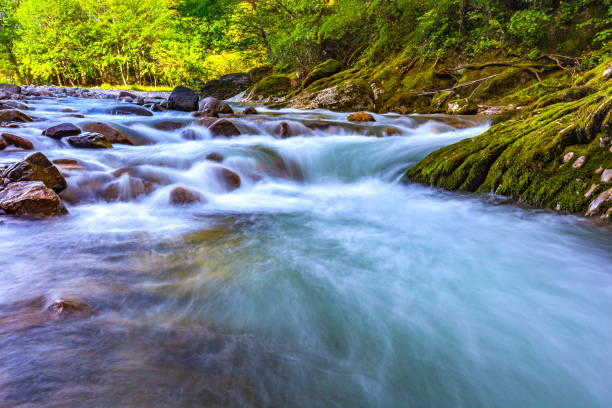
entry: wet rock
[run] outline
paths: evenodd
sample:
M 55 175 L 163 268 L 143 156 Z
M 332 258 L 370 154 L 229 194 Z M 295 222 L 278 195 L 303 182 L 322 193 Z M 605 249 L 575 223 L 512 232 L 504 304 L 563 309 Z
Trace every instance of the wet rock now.
M 341 71 L 342 69 L 342 64 L 336 60 L 330 59 L 317 66 L 308 74 L 303 83 L 303 88 L 307 88 L 311 84 L 317 81 L 317 80 L 331 76 Z
M 8 133 L 1 133 L 1 137 L 8 145 L 12 145 L 25 150 L 32 150 L 34 147 L 33 143 L 26 139 L 16 135 Z
M 224 160 L 223 156 L 221 154 L 214 152 L 212 153 L 211 153 L 206 156 L 206 160 L 207 160 L 220 163 Z
M 78 135 L 82 132 L 80 128 L 71 123 L 63 123 L 58 125 L 48 128 L 42 132 L 42 134 L 51 138 L 59 140 L 64 137 Z
M 289 126 L 286 122 L 281 122 L 275 126 L 273 132 L 279 137 L 285 139 L 283 138 L 288 138 L 296 135 L 292 132 L 290 127 Z
M 161 112 L 166 111 L 166 108 L 160 103 L 156 103 L 151 106 L 151 110 L 154 112 Z
M 201 118 L 197 123 L 208 128 L 211 132 L 213 136 L 217 136 L 230 137 L 239 136 L 241 133 L 236 127 L 233 123 L 226 119 L 206 118 Z
M 87 122 L 82 125 L 82 129 L 88 132 L 92 132 L 101 134 L 111 143 L 123 144 L 130 145 L 135 145 L 134 141 L 127 135 L 114 127 L 108 123 L 100 122 Z
M 375 118 L 370 114 L 365 112 L 356 112 L 352 114 L 350 114 L 347 118 L 347 120 L 353 122 L 374 122 Z
M 574 152 L 568 152 L 568 153 L 564 155 L 563 160 L 564 163 L 567 163 L 571 161 L 575 154 Z
M 599 209 L 602 204 L 611 200 L 612 200 L 612 187 L 602 193 L 590 204 L 588 209 L 585 215 L 588 216 L 594 216 L 599 214 Z
M 14 84 L 6 83 L 0 83 L 0 91 L 2 91 L 12 95 L 16 95 L 21 94 L 22 91 L 20 86 Z
M 392 127 L 387 127 L 384 130 L 384 134 L 387 136 L 401 135 L 401 131 L 399 129 Z
M 126 115 L 147 116 L 153 116 L 152 112 L 142 107 L 135 105 L 118 105 L 120 106 L 113 107 L 110 111 L 111 114 L 116 115 Z
M 185 123 L 170 121 L 160 121 L 162 122 L 155 123 L 153 126 L 155 129 L 165 131 L 171 131 L 179 129 L 185 127 L 186 125 Z
M 189 112 L 198 110 L 198 105 L 199 97 L 197 93 L 189 88 L 182 86 L 176 86 L 168 98 L 168 109 L 175 110 L 185 111 Z
M 199 138 L 197 133 L 192 129 L 186 129 L 181 132 L 181 137 L 186 140 L 196 140 Z
M 582 167 L 586 161 L 586 156 L 581 156 L 573 163 L 572 167 L 575 169 L 579 169 L 582 168 Z
M 26 181 L 24 182 L 17 182 L 8 184 L 4 189 L 0 191 L 0 207 L 6 214 L 18 216 L 27 216 L 42 217 L 63 215 L 68 213 L 64 205 L 58 195 L 52 189 L 48 188 L 41 181 Z
M 214 172 L 218 180 L 227 191 L 232 191 L 239 188 L 241 185 L 241 180 L 238 174 L 224 167 L 219 166 L 215 168 Z
M 259 113 L 256 109 L 256 108 L 252 106 L 249 106 L 244 109 L 243 114 L 246 115 L 258 114 Z
M 196 202 L 203 202 L 204 200 L 203 196 L 199 192 L 195 190 L 183 187 L 174 187 L 170 193 L 169 202 L 173 205 L 181 205 L 190 204 Z
M 10 100 L 0 101 L 0 110 L 9 109 L 28 110 L 29 108 L 26 104 L 18 102 L 19 101 Z
M 0 150 L 4 150 L 8 145 L 3 138 L 0 138 Z M 1 185 L 1 181 L 0 183 Z
M 208 118 L 219 118 L 219 114 L 215 112 L 210 109 L 207 109 L 203 111 L 194 112 L 192 115 L 193 117 Z
M 31 122 L 34 120 L 30 116 L 16 109 L 4 109 L 0 111 L 0 123 L 11 122 Z
M 67 142 L 72 146 L 78 148 L 99 149 L 108 148 L 112 148 L 112 144 L 101 134 L 97 133 L 89 132 L 78 136 L 67 137 Z
M 15 163 L 6 168 L 2 173 L 2 178 L 10 182 L 33 181 L 42 181 L 47 187 L 52 189 L 58 193 L 66 188 L 66 182 L 63 176 L 55 166 L 42 153 L 39 152 L 28 155 L 24 160 Z
M 74 159 L 55 159 L 54 161 L 53 159 L 53 164 L 57 167 L 63 170 L 81 170 L 85 169 L 79 164 L 78 160 Z
M 263 146 L 255 146 L 252 148 L 260 153 L 258 160 L 258 170 L 270 176 L 294 180 L 303 180 L 303 175 L 301 169 L 297 163 L 288 158 L 284 158 L 275 151 Z
M 102 189 L 101 194 L 102 198 L 108 202 L 119 201 L 129 201 L 134 199 L 141 195 L 148 194 L 154 190 L 154 186 L 151 182 L 146 182 L 138 178 L 130 176 L 123 176 L 119 179 L 108 184 Z
M 212 97 L 208 97 L 201 100 L 199 104 L 199 110 L 202 111 L 210 110 L 212 112 L 218 114 L 234 114 L 233 109 L 226 103 L 222 101 Z
M 231 73 L 223 76 L 217 80 L 211 80 L 205 83 L 201 88 L 201 94 L 209 97 L 213 97 L 221 100 L 230 98 L 246 90 L 251 84 L 251 79 L 249 73 Z
M 601 177 L 601 181 L 606 183 L 612 181 L 612 169 L 605 169 L 602 173 Z
M 64 317 L 73 315 L 77 314 L 81 314 L 90 315 L 91 312 L 86 304 L 82 303 L 75 300 L 65 299 L 61 298 L 51 303 L 47 308 L 47 311 L 50 312 L 57 317 Z

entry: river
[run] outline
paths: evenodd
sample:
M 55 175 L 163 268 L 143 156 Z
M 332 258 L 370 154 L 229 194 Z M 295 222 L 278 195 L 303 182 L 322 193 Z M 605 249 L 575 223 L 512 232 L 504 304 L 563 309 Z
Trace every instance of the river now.
M 276 110 L 232 120 L 244 134 L 234 139 L 214 138 L 187 113 L 165 112 L 149 117 L 108 115 L 114 101 L 67 98 L 30 101 L 31 114 L 49 119 L 6 131 L 28 137 L 49 159 L 76 158 L 82 167 L 64 171 L 69 187 L 65 194 L 69 216 L 37 221 L 5 217 L 0 228 L 0 403 L 2 407 L 226 406 L 241 407 L 612 407 L 612 230 L 578 217 L 520 208 L 498 197 L 451 193 L 399 181 L 404 171 L 436 148 L 482 133 L 489 126 L 479 119 L 436 116 L 375 115 L 376 123 L 348 124 L 345 114 L 321 111 Z M 109 121 L 150 144 L 99 150 L 76 149 L 40 134 L 49 124 L 89 120 Z M 148 194 L 137 195 L 127 173 L 117 177 L 119 200 L 109 201 L 74 188 L 126 168 L 162 181 Z M 200 191 L 204 200 L 188 205 L 169 205 L 170 190 L 178 185 Z M 85 306 L 80 311 L 61 317 L 51 317 L 46 308 L 58 299 L 70 299 Z M 241 176 L 241 187 L 228 192 L 214 175 L 221 165 Z M 302 137 L 275 138 L 273 129 L 281 120 Z M 161 120 L 181 122 L 189 127 L 168 132 L 151 127 Z M 25 152 L 1 152 L 2 164 L 21 159 Z M 66 117 L 66 107 L 83 113 L 84 119 Z M 211 152 L 223 156 L 223 164 L 205 159 Z

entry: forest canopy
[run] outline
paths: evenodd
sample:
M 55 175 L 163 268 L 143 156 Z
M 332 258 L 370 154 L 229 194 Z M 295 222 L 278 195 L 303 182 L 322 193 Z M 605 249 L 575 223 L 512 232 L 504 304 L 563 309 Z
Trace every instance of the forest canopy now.
M 436 59 L 457 55 L 468 61 L 493 50 L 536 58 L 541 52 L 554 52 L 580 57 L 585 65 L 594 65 L 612 51 L 612 0 L 211 0 L 0 0 L 0 79 L 23 83 L 52 83 L 64 85 L 134 84 L 157 85 L 194 84 L 228 73 L 242 71 L 268 63 L 281 72 L 304 71 L 329 58 L 337 59 L 346 66 L 377 63 L 396 53 Z

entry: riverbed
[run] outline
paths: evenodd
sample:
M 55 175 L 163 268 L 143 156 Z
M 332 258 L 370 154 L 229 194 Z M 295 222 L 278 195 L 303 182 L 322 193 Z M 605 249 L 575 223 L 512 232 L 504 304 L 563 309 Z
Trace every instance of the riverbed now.
M 63 170 L 69 187 L 63 195 L 70 215 L 40 221 L 2 216 L 0 236 L 0 405 L 5 407 L 38 406 L 80 406 L 383 407 L 612 407 L 612 229 L 578 217 L 520 208 L 499 197 L 450 193 L 400 181 L 405 171 L 429 153 L 445 145 L 480 134 L 489 127 L 485 120 L 469 117 L 374 115 L 376 122 L 356 124 L 346 122 L 346 114 L 327 111 L 260 110 L 260 114 L 230 118 L 243 135 L 235 138 L 215 138 L 188 113 L 159 111 L 150 117 L 110 115 L 107 110 L 118 102 L 75 98 L 50 98 L 29 102 L 32 115 L 44 118 L 17 129 L 0 129 L 29 138 L 49 159 L 75 159 L 79 165 Z M 88 120 L 111 122 L 143 143 L 137 146 L 116 145 L 111 149 L 78 149 L 40 134 L 52 124 Z M 114 179 L 119 188 L 115 198 L 82 193 L 90 181 Z M 186 205 L 171 205 L 168 197 L 177 185 L 200 192 L 202 200 Z M 68 315 L 51 316 L 47 307 L 59 299 L 68 299 L 82 306 Z M 240 187 L 228 191 L 215 175 L 221 166 L 240 176 Z M 131 174 L 159 181 L 151 188 L 135 191 Z M 10 149 L 1 153 L 1 164 L 19 160 L 28 153 Z M 153 127 L 162 120 L 183 124 L 178 130 L 159 130 Z M 274 130 L 283 121 L 295 136 L 280 139 Z M 221 160 L 206 160 L 214 152 Z

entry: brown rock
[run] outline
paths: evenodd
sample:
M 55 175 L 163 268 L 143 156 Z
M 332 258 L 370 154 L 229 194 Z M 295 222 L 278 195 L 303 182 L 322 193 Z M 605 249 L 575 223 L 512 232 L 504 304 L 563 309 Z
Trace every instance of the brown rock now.
M 152 126 L 156 129 L 164 131 L 169 131 L 176 130 L 182 128 L 186 126 L 186 124 L 178 122 L 170 121 L 163 121 L 156 123 Z
M 2 173 L 2 178 L 10 182 L 33 181 L 41 181 L 48 187 L 59 193 L 66 188 L 66 182 L 63 176 L 55 166 L 42 153 L 39 152 L 28 155 L 24 160 L 15 163 L 6 168 Z
M 82 129 L 88 132 L 92 132 L 101 134 L 105 136 L 107 140 L 111 143 L 134 145 L 135 143 L 126 134 L 115 128 L 111 125 L 107 123 L 101 122 L 87 122 L 82 125 Z
M 176 187 L 171 191 L 169 200 L 170 204 L 175 205 L 179 205 L 190 204 L 196 202 L 201 202 L 204 200 L 202 195 L 198 191 L 190 189 L 183 187 Z
M 236 127 L 233 123 L 226 119 L 218 119 L 208 127 L 211 132 L 213 136 L 217 136 L 232 137 L 241 135 L 240 131 Z M 203 120 L 208 118 L 204 118 Z
M 205 111 L 209 109 L 213 112 L 219 114 L 234 114 L 233 109 L 229 105 L 224 102 L 212 97 L 208 97 L 203 99 L 199 102 L 199 111 Z
M 0 150 L 3 150 L 8 146 L 4 139 L 0 137 Z
M 108 148 L 112 148 L 111 143 L 102 135 L 98 133 L 89 132 L 78 136 L 71 136 L 66 139 L 69 144 L 74 147 L 78 148 L 99 149 Z
M 120 105 L 110 109 L 110 113 L 114 115 L 127 115 L 148 116 L 153 116 L 152 112 L 142 107 L 135 105 Z
M 127 91 L 120 91 L 119 96 L 118 94 L 118 99 L 126 98 L 137 99 L 137 96 L 134 94 Z
M 73 124 L 71 123 L 64 123 L 48 128 L 41 133 L 44 135 L 50 137 L 54 139 L 60 139 L 67 136 L 72 136 L 77 135 L 81 133 L 81 129 Z
M 1 137 L 7 144 L 16 146 L 25 150 L 32 150 L 34 147 L 33 143 L 26 139 L 9 133 L 1 133 Z
M 289 137 L 291 136 L 289 127 L 287 123 L 285 122 L 281 122 L 275 126 L 274 129 L 274 133 L 279 137 L 284 139 Z
M 55 191 L 48 188 L 40 181 L 27 181 L 25 182 L 17 182 L 9 184 L 0 193 L 0 208 L 9 215 L 42 217 L 63 215 L 68 213 L 64 205 Z
M 241 186 L 241 180 L 238 174 L 224 167 L 219 166 L 215 168 L 215 174 L 219 180 L 226 190 L 231 191 L 237 189 Z
M 196 117 L 207 118 L 205 117 L 212 118 L 217 118 L 220 116 L 219 115 L 210 109 L 208 109 L 204 111 L 199 111 L 192 113 L 193 118 L 194 117 Z
M 245 108 L 243 112 L 244 115 L 258 114 L 259 113 L 256 109 L 256 108 L 252 106 L 249 106 Z
M 0 83 L 0 90 L 9 94 L 21 94 L 21 87 L 17 85 L 8 83 Z
M 28 115 L 16 109 L 4 109 L 0 111 L 0 123 L 9 122 L 31 122 L 33 119 Z
M 355 112 L 357 113 L 350 114 L 347 118 L 348 121 L 355 122 L 374 122 L 375 118 L 370 114 L 365 112 Z
M 72 159 L 55 159 L 54 161 L 53 159 L 53 164 L 57 167 L 63 170 L 81 170 L 85 169 L 79 164 L 78 160 Z
M 71 315 L 78 314 L 82 314 L 84 313 L 90 316 L 91 312 L 86 304 L 73 300 L 61 298 L 51 303 L 47 308 L 47 311 L 50 312 L 57 317 L 65 317 Z
M 223 157 L 221 154 L 214 152 L 212 153 L 211 153 L 206 156 L 206 160 L 212 161 L 220 163 L 222 162 L 224 158 Z
M 101 192 L 102 197 L 108 202 L 119 201 L 129 201 L 136 198 L 141 195 L 150 193 L 155 189 L 152 183 L 144 181 L 135 177 L 128 176 L 127 180 L 121 179 L 111 182 L 104 187 Z

